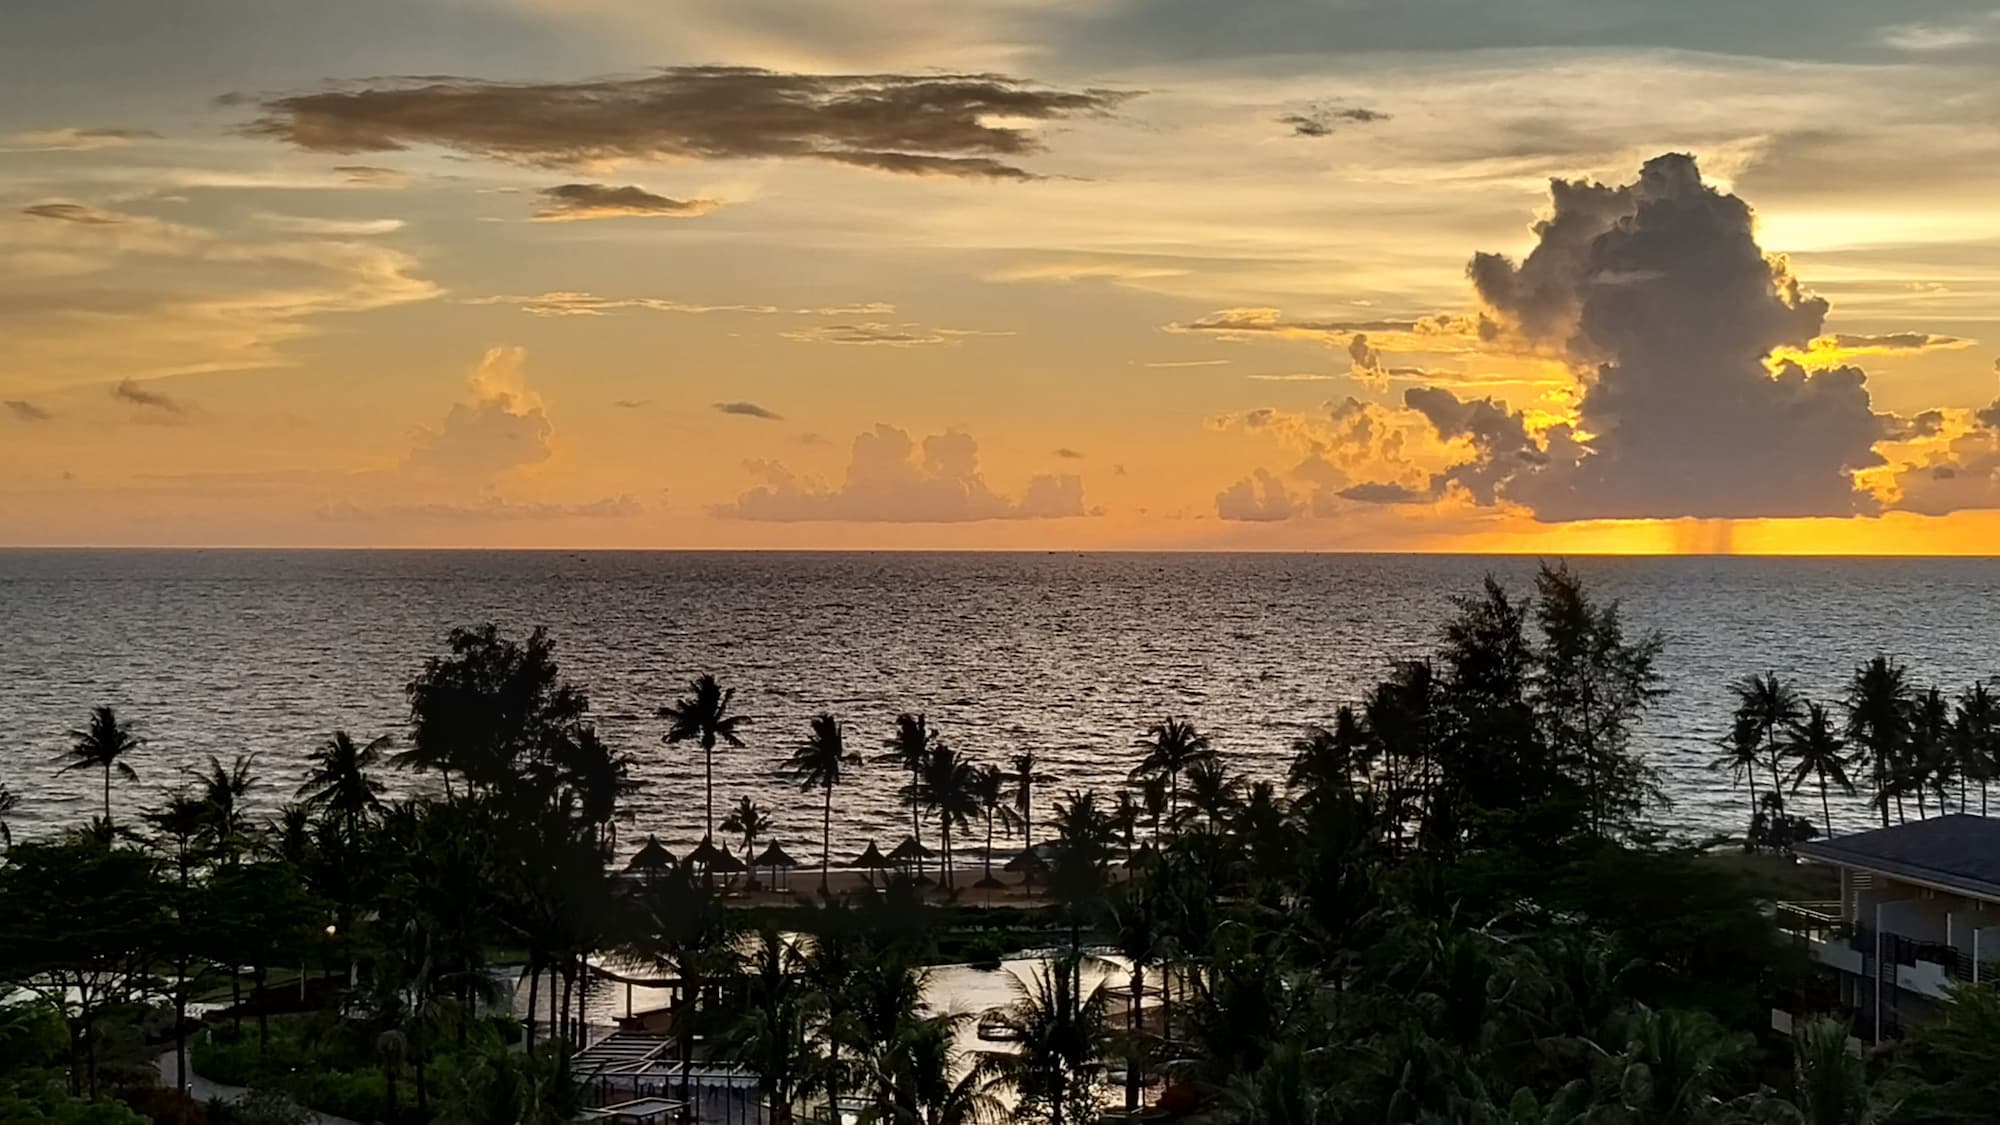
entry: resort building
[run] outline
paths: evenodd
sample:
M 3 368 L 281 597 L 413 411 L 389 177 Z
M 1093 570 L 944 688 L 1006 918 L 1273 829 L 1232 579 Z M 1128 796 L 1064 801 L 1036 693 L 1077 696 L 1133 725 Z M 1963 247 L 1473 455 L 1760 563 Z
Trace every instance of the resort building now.
M 1956 813 L 1796 846 L 1800 859 L 1838 868 L 1840 896 L 1837 901 L 1778 904 L 1779 926 L 1802 943 L 1814 960 L 1832 970 L 1830 1005 L 1801 1005 L 1810 1008 L 1840 1007 L 1853 1015 L 1856 1037 L 1876 1042 L 1930 1017 L 1956 984 L 2000 980 L 2000 819 Z M 1788 1032 L 1795 1012 L 1773 1011 L 1775 1029 Z

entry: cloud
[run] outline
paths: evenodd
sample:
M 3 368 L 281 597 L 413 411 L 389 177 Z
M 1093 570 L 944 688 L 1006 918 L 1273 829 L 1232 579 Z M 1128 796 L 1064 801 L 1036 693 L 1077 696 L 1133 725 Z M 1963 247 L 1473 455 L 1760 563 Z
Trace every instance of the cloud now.
M 601 316 L 614 311 L 634 309 L 687 314 L 730 313 L 765 315 L 780 312 L 776 307 L 767 305 L 703 305 L 652 297 L 610 297 L 579 291 L 552 291 L 534 295 L 496 295 L 468 299 L 465 303 L 477 305 L 519 305 L 525 312 L 539 316 Z
M 1251 475 L 1239 480 L 1216 495 L 1215 504 L 1218 517 L 1224 520 L 1252 522 L 1274 522 L 1286 520 L 1303 511 L 1302 507 L 1290 494 L 1282 480 L 1268 470 L 1259 468 Z
M 498 497 L 488 497 L 476 502 L 368 505 L 346 502 L 323 505 L 315 514 L 322 520 L 363 522 L 383 520 L 407 520 L 461 522 L 582 520 L 627 519 L 644 514 L 645 507 L 630 494 L 623 495 L 580 503 L 559 503 L 516 501 Z
M 362 187 L 387 188 L 400 188 L 408 182 L 407 174 L 392 168 L 368 165 L 334 165 L 332 171 L 342 177 L 350 185 Z
M 902 174 L 998 179 L 1034 178 L 1018 161 L 1043 149 L 1026 124 L 1109 112 L 1131 95 L 1100 89 L 1063 90 L 992 74 L 816 75 L 737 67 L 670 67 L 643 76 L 563 82 L 513 83 L 457 78 L 383 80 L 256 101 L 262 112 L 245 130 L 314 152 L 349 153 L 399 151 L 421 143 L 532 167 L 586 169 L 630 161 L 781 158 L 830 161 Z
M 1291 372 L 1289 373 L 1257 373 L 1246 376 L 1249 380 L 1269 382 L 1322 382 L 1335 380 L 1338 376 L 1316 372 Z
M 1214 359 L 1159 361 L 1148 361 L 1138 364 L 1146 368 L 1167 369 L 1189 368 L 1230 365 L 1233 360 L 1220 358 Z
M 1892 25 L 1878 30 L 1877 39 L 1883 46 L 1914 53 L 1930 53 L 1960 50 L 2000 40 L 2000 8 L 1951 22 L 1926 22 Z
M 1363 107 L 1342 107 L 1315 105 L 1304 111 L 1284 114 L 1277 118 L 1278 123 L 1288 126 L 1294 135 L 1315 138 L 1328 136 L 1338 127 L 1348 124 L 1370 124 L 1389 120 L 1391 115 Z
M 1820 334 L 1828 303 L 1807 294 L 1782 258 L 1766 255 L 1756 242 L 1749 205 L 1704 183 L 1692 157 L 1671 153 L 1647 162 L 1635 183 L 1614 187 L 1586 181 L 1553 181 L 1551 214 L 1536 224 L 1537 244 L 1522 261 L 1482 252 L 1467 267 L 1493 333 L 1532 347 L 1558 347 L 1577 375 L 1575 418 L 1538 422 L 1494 399 L 1463 400 L 1441 388 L 1413 388 L 1405 402 L 1428 417 L 1440 437 L 1461 442 L 1463 455 L 1434 479 L 1434 487 L 1461 486 L 1479 503 L 1520 503 L 1544 521 L 1622 518 L 1839 516 L 1873 511 L 1876 503 L 1855 488 L 1855 474 L 1883 463 L 1874 446 L 1886 429 L 1872 409 L 1862 370 L 1844 366 L 1811 372 L 1788 360 L 1767 371 L 1764 359 L 1783 347 L 1804 348 Z
M 978 336 L 1011 336 L 1013 332 L 942 328 L 927 328 L 911 323 L 856 322 L 813 326 L 781 332 L 781 337 L 795 342 L 836 344 L 862 346 L 913 347 L 954 344 L 963 338 Z
M 540 398 L 527 389 L 524 378 L 526 353 L 522 347 L 490 347 L 466 380 L 473 399 L 453 404 L 440 427 L 422 430 L 406 462 L 410 467 L 446 475 L 487 476 L 542 462 L 552 456 L 553 429 Z
M 813 521 L 939 523 L 992 520 L 1064 518 L 1095 514 L 1085 506 L 1081 479 L 1073 475 L 1039 475 L 1031 479 L 1017 500 L 995 491 L 978 470 L 976 441 L 967 433 L 951 432 L 924 437 L 920 447 L 907 432 L 882 423 L 856 437 L 845 477 L 837 487 L 803 480 L 778 463 L 762 462 L 752 465 L 765 482 L 712 511 L 719 517 L 782 522 Z
M 721 204 L 713 199 L 676 199 L 656 194 L 634 185 L 614 186 L 598 183 L 569 183 L 543 189 L 537 193 L 543 203 L 532 215 L 536 222 L 558 222 L 633 217 L 662 217 L 685 218 L 707 214 Z
M 1077 450 L 1066 447 L 1061 447 L 1053 451 L 1053 456 L 1067 460 L 1078 460 L 1085 459 L 1085 454 Z
M 157 138 L 159 134 L 143 129 L 62 127 L 27 131 L 17 135 L 17 140 L 29 148 L 47 151 L 91 151 L 129 146 L 136 141 Z
M 30 401 L 19 399 L 11 399 L 0 402 L 0 406 L 4 406 L 9 416 L 16 421 L 26 423 L 50 422 L 54 416 L 50 411 Z
M 116 383 L 109 392 L 114 399 L 143 409 L 177 417 L 187 415 L 191 405 L 159 391 L 149 389 L 129 378 Z
M 1366 482 L 1340 489 L 1337 495 L 1344 499 L 1371 504 L 1410 504 L 1425 503 L 1435 498 L 1429 491 L 1393 482 Z
M 1352 359 L 1355 337 L 1364 335 L 1363 348 L 1400 352 L 1465 353 L 1492 348 L 1496 326 L 1477 317 L 1436 314 L 1404 318 L 1330 319 L 1292 317 L 1273 307 L 1235 307 L 1222 309 L 1189 322 L 1171 322 L 1164 327 L 1170 333 L 1208 335 L 1225 341 L 1240 342 L 1260 339 L 1310 342 L 1347 351 Z
M 258 222 L 267 228 L 290 233 L 329 237 L 367 237 L 397 232 L 407 226 L 403 220 L 393 218 L 348 220 L 264 213 L 256 216 Z
M 638 409 L 650 405 L 651 399 L 620 399 L 613 402 L 612 406 L 622 409 Z
M 791 310 L 798 315 L 821 316 L 829 317 L 876 316 L 893 314 L 896 310 L 896 304 L 876 301 L 838 305 L 802 308 Z
M 83 204 L 68 202 L 51 202 L 24 207 L 21 213 L 34 217 L 78 224 L 103 226 L 118 225 L 127 221 L 128 216 Z
M 716 402 L 713 408 L 723 414 L 747 417 L 770 421 L 782 421 L 783 416 L 756 403 L 746 401 Z

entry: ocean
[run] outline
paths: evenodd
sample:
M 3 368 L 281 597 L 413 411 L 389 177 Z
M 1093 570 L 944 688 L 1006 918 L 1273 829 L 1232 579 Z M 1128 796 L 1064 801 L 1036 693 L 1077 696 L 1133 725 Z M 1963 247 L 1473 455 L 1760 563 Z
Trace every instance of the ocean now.
M 960 750 L 992 762 L 1032 747 L 1057 779 L 1038 800 L 1037 822 L 1067 789 L 1115 790 L 1138 755 L 1131 746 L 1149 724 L 1168 714 L 1196 720 L 1231 764 L 1256 777 L 1281 775 L 1292 738 L 1379 679 L 1389 661 L 1430 652 L 1453 595 L 1473 593 L 1489 571 L 1519 594 L 1531 590 L 1535 558 L 1413 555 L 0 550 L 0 776 L 22 799 L 13 830 L 28 836 L 92 816 L 99 800 L 97 775 L 58 775 L 52 761 L 94 704 L 114 704 L 146 741 L 133 760 L 141 781 L 116 785 L 113 804 L 129 813 L 211 755 L 256 754 L 262 807 L 290 800 L 312 748 L 336 727 L 362 738 L 405 730 L 404 686 L 455 626 L 491 620 L 516 633 L 547 626 L 567 677 L 588 689 L 602 736 L 637 759 L 644 786 L 619 832 L 628 845 L 655 832 L 678 851 L 701 836 L 701 751 L 664 745 L 655 711 L 704 670 L 736 689 L 747 747 L 716 752 L 717 814 L 744 794 L 775 811 L 778 838 L 800 859 L 819 855 L 819 804 L 774 773 L 820 709 L 843 716 L 856 746 L 873 755 L 901 710 L 923 711 Z M 1629 631 L 1661 630 L 1666 696 L 1644 723 L 1639 742 L 1663 775 L 1671 804 L 1654 818 L 1674 832 L 1740 831 L 1748 797 L 1708 765 L 1730 710 L 1729 682 L 1773 670 L 1830 704 L 1855 666 L 1880 650 L 1907 661 L 1917 682 L 1956 690 L 2000 671 L 2000 560 L 1673 558 L 1570 559 L 1599 595 L 1620 600 Z M 835 860 L 877 839 L 887 851 L 907 829 L 894 767 L 870 763 L 835 794 Z M 1866 827 L 1869 812 L 1860 798 L 1838 801 L 1835 826 Z

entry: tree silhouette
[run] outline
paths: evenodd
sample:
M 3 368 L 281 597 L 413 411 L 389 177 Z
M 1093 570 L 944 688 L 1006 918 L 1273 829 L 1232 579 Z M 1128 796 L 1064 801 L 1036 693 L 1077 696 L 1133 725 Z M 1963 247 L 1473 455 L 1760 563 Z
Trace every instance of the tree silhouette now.
M 107 826 L 112 823 L 110 796 L 112 774 L 116 772 L 124 780 L 137 781 L 137 773 L 126 759 L 143 744 L 126 725 L 121 723 L 112 706 L 95 707 L 85 728 L 70 731 L 72 746 L 59 760 L 63 762 L 59 774 L 82 769 L 97 769 L 103 773 L 103 816 Z
M 726 832 L 735 833 L 743 841 L 743 857 L 747 864 L 756 854 L 754 846 L 756 839 L 770 830 L 774 822 L 753 799 L 747 796 L 742 796 L 720 826 Z M 753 887 L 755 883 L 754 869 L 750 876 Z
M 941 738 L 921 713 L 904 712 L 897 715 L 895 731 L 883 744 L 885 752 L 875 758 L 875 762 L 895 765 L 910 775 L 911 781 L 899 792 L 911 812 L 911 837 L 921 844 L 920 802 L 916 797 L 919 777 L 930 758 L 941 744 Z M 922 858 L 919 854 L 917 861 L 917 874 L 922 876 Z
M 1850 795 L 1856 791 L 1846 772 L 1846 743 L 1835 731 L 1825 706 L 1808 702 L 1803 720 L 1794 720 L 1788 727 L 1782 751 L 1793 762 L 1791 791 L 1795 794 L 1808 778 L 1816 779 L 1822 800 L 1823 820 L 1827 837 L 1832 836 L 1828 790 L 1831 785 Z
M 1208 736 L 1197 730 L 1191 722 L 1168 717 L 1148 728 L 1148 733 L 1134 744 L 1146 753 L 1131 774 L 1132 781 L 1142 781 L 1150 777 L 1164 777 L 1168 781 L 1169 793 L 1168 821 L 1177 826 L 1179 822 L 1179 783 L 1181 775 L 1191 766 L 1212 757 L 1214 753 Z
M 1959 696 L 1954 712 L 1952 735 L 1960 777 L 1978 781 L 1981 797 L 1981 816 L 1988 815 L 1988 786 L 2000 770 L 2000 701 L 1984 682 L 1976 682 Z
M 953 830 L 968 827 L 972 816 L 979 815 L 978 767 L 948 746 L 937 743 L 911 784 L 908 799 L 930 810 L 939 819 L 942 842 L 943 885 L 955 887 L 952 853 Z
M 818 788 L 823 791 L 823 832 L 821 893 L 827 893 L 831 851 L 831 805 L 834 788 L 842 781 L 846 770 L 861 765 L 861 756 L 846 749 L 843 725 L 834 715 L 823 712 L 811 720 L 809 735 L 797 745 L 782 770 L 805 789 Z
M 674 703 L 660 708 L 656 714 L 670 723 L 663 740 L 671 746 L 686 741 L 697 741 L 703 750 L 705 779 L 705 836 L 712 837 L 715 826 L 713 814 L 713 752 L 719 740 L 733 748 L 741 748 L 744 744 L 737 732 L 749 720 L 728 713 L 735 690 L 723 688 L 713 675 L 704 673 L 689 683 L 686 695 Z
M 350 839 L 356 835 L 360 819 L 379 806 L 383 784 L 368 771 L 379 763 L 393 739 L 385 734 L 363 745 L 357 745 L 345 730 L 337 730 L 308 757 L 312 768 L 296 793 L 308 809 L 323 808 L 339 817 Z
M 1898 780 L 1903 773 L 1911 738 L 1911 698 L 1906 669 L 1880 653 L 1856 671 L 1850 680 L 1844 705 L 1846 713 L 1845 733 L 1871 771 L 1876 803 L 1883 827 L 1888 827 L 1890 800 L 1896 803 L 1900 816 L 1902 788 Z

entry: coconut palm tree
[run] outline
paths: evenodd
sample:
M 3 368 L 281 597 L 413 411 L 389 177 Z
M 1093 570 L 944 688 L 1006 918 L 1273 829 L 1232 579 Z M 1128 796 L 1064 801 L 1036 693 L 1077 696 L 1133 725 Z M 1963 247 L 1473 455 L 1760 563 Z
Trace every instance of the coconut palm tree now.
M 58 774 L 84 769 L 101 769 L 103 780 L 103 814 L 107 827 L 112 821 L 110 798 L 111 780 L 113 772 L 126 781 L 137 781 L 137 774 L 126 758 L 143 745 L 128 725 L 120 723 L 112 706 L 100 706 L 93 709 L 87 727 L 69 732 L 73 746 L 58 760 L 64 762 Z
M 908 798 L 928 809 L 939 818 L 942 841 L 943 886 L 955 887 L 952 859 L 953 828 L 964 829 L 981 809 L 978 787 L 979 767 L 940 742 L 934 748 L 909 787 Z
M 830 842 L 831 805 L 833 790 L 841 782 L 846 769 L 861 765 L 861 756 L 848 750 L 845 742 L 843 726 L 834 715 L 823 712 L 811 719 L 809 735 L 797 745 L 781 770 L 804 789 L 819 788 L 823 790 L 823 836 L 821 892 L 827 893 L 831 851 Z
M 1085 989 L 1082 982 L 1083 957 L 1067 954 L 1035 970 L 1029 982 L 1015 981 L 1018 1000 L 998 1017 L 1005 1034 L 1019 1044 L 1017 1052 L 985 1055 L 979 1066 L 990 1088 L 1012 1088 L 1027 1114 L 1046 1120 L 1051 1125 L 1082 1125 L 1094 1119 L 1105 1069 L 1104 1044 L 1106 997 L 1101 986 Z
M 1804 703 L 1795 686 L 1789 681 L 1779 679 L 1774 673 L 1745 677 L 1730 686 L 1737 701 L 1735 719 L 1746 721 L 1754 728 L 1767 758 L 1774 792 L 1779 790 L 1779 744 L 1791 724 L 1798 722 L 1804 716 Z
M 963 1013 L 934 1016 L 911 1024 L 899 1038 L 890 1057 L 891 1101 L 890 1125 L 980 1125 L 1005 1117 L 1004 1103 L 988 1092 L 977 1068 L 963 1065 L 954 1037 L 968 1017 Z
M 1950 705 L 1938 687 L 1932 686 L 1912 702 L 1910 716 L 1911 736 L 1907 782 L 1917 795 L 1921 818 L 1927 816 L 1926 792 L 1936 796 L 1939 814 L 1943 815 L 1946 794 L 1953 782 L 1956 762 L 1952 742 Z
M 1311 726 L 1292 744 L 1293 758 L 1287 769 L 1286 788 L 1300 791 L 1305 804 L 1309 806 L 1323 794 L 1352 790 L 1358 776 L 1367 774 L 1369 739 L 1358 714 L 1350 704 L 1338 707 L 1332 728 Z
M 1033 817 L 1033 799 L 1036 786 L 1051 783 L 1058 779 L 1053 775 L 1041 772 L 1039 759 L 1032 750 L 1017 752 L 1011 757 L 1007 777 L 1012 790 L 1012 805 L 1001 814 L 1009 824 L 1020 827 L 1026 848 L 1032 849 L 1034 845 L 1032 829 Z
M 921 845 L 920 803 L 914 799 L 916 784 L 925 764 L 941 744 L 941 739 L 923 714 L 904 712 L 897 715 L 895 732 L 882 743 L 886 751 L 874 759 L 877 763 L 892 764 L 911 775 L 911 783 L 902 790 L 904 801 L 910 808 L 912 837 Z M 922 876 L 922 859 L 919 855 L 917 866 L 918 876 Z
M 1211 756 L 1188 765 L 1185 772 L 1189 793 L 1189 801 L 1182 818 L 1191 823 L 1198 815 L 1205 830 L 1213 831 L 1217 823 L 1241 804 L 1244 783 L 1241 777 L 1231 773 L 1219 757 Z
M 1762 734 L 1756 721 L 1751 717 L 1739 715 L 1733 718 L 1730 734 L 1719 742 L 1722 751 L 1711 760 L 1711 768 L 1728 770 L 1733 784 L 1748 783 L 1752 817 L 1758 808 L 1757 776 L 1763 766 L 1764 754 Z
M 1122 895 L 1112 908 L 1109 921 L 1115 950 L 1130 962 L 1132 969 L 1129 985 L 1131 999 L 1127 1011 L 1125 1108 L 1128 1115 L 1136 1112 L 1143 1081 L 1144 1050 L 1141 1035 L 1147 968 L 1164 962 L 1172 947 L 1159 894 L 1149 880 L 1136 880 L 1126 884 Z
M 1896 780 L 1902 771 L 1911 739 L 1911 696 L 1905 667 L 1879 654 L 1853 673 L 1844 704 L 1846 712 L 1845 734 L 1858 751 L 1858 759 L 1868 765 L 1872 773 L 1875 797 L 1883 828 L 1889 825 L 1889 803 L 1893 799 L 1901 812 L 1901 792 Z
M 231 864 L 248 845 L 252 830 L 247 801 L 248 796 L 259 784 L 253 771 L 256 754 L 238 754 L 227 768 L 216 755 L 209 755 L 206 771 L 187 771 L 196 783 L 206 813 L 202 833 L 204 841 Z
M 812 1083 L 817 1060 L 812 1035 L 822 1016 L 826 998 L 806 980 L 804 956 L 793 942 L 767 926 L 741 956 L 740 964 L 726 988 L 728 1002 L 720 1007 L 713 1047 L 716 1057 L 737 1064 L 758 1077 L 759 1090 L 770 1109 L 772 1125 L 792 1125 L 796 1105 Z
M 1790 723 L 1782 748 L 1784 755 L 1792 761 L 1791 791 L 1795 794 L 1808 778 L 1816 778 L 1822 800 L 1823 820 L 1827 838 L 1832 836 L 1828 791 L 1830 783 L 1851 796 L 1856 789 L 1846 772 L 1846 743 L 1835 731 L 1825 706 L 1809 702 L 1804 720 Z
M 669 726 L 662 740 L 669 745 L 695 740 L 701 746 L 704 757 L 705 791 L 705 835 L 711 838 L 714 830 L 713 805 L 713 751 L 719 741 L 733 748 L 741 748 L 744 744 L 737 731 L 750 720 L 728 713 L 735 689 L 724 689 L 713 675 L 705 673 L 690 681 L 686 694 L 675 702 L 657 709 L 657 717 L 667 720 Z
M 755 857 L 755 840 L 773 827 L 773 821 L 753 799 L 743 795 L 721 825 L 723 831 L 734 833 L 743 840 L 743 857 L 746 863 Z M 751 874 L 751 885 L 755 886 L 754 869 Z
M 379 763 L 394 740 L 389 735 L 381 736 L 363 745 L 357 745 L 345 730 L 337 730 L 308 757 L 312 767 L 296 794 L 308 808 L 323 808 L 340 818 L 351 841 L 355 835 L 361 818 L 379 806 L 383 784 L 368 771 Z
M 983 865 L 983 878 L 988 880 L 992 878 L 991 866 L 995 823 L 1003 807 L 1007 775 L 1001 768 L 990 764 L 978 766 L 975 781 L 975 791 L 985 823 L 985 847 Z
M 1977 781 L 1980 788 L 1982 817 L 1988 813 L 1988 785 L 2000 770 L 2000 701 L 1984 682 L 1977 682 L 1959 696 L 1954 712 L 1953 729 L 1954 753 L 1959 765 L 1959 776 Z M 1961 797 L 1961 808 L 1966 804 Z
M 1201 732 L 1190 722 L 1168 717 L 1149 728 L 1146 736 L 1134 744 L 1147 753 L 1132 771 L 1132 780 L 1139 781 L 1152 777 L 1166 777 L 1169 785 L 1168 822 L 1174 824 L 1179 822 L 1179 778 L 1191 765 L 1214 757 L 1209 737 Z
M 1821 1018 L 1802 1022 L 1793 1030 L 1794 1101 L 1804 1125 L 1868 1125 L 1875 1120 L 1871 1111 L 1865 1062 L 1861 1055 L 1848 1049 L 1852 1032 L 1846 1020 Z

